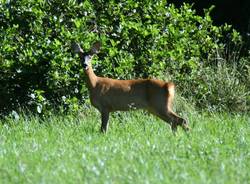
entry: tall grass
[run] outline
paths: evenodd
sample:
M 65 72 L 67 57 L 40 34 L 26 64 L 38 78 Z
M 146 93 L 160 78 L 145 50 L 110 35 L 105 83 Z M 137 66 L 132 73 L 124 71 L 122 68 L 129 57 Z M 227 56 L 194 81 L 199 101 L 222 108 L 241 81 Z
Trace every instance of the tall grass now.
M 0 127 L 0 183 L 233 183 L 248 183 L 250 179 L 249 171 L 250 167 L 250 126 L 249 115 L 240 115 L 216 114 L 212 115 L 195 113 L 187 114 L 193 131 L 186 133 L 180 129 L 175 136 L 166 124 L 160 120 L 144 112 L 128 112 L 120 114 L 114 114 L 111 118 L 109 131 L 106 135 L 99 133 L 100 123 L 99 113 L 92 109 L 87 109 L 81 113 L 73 115 L 56 115 L 44 118 L 22 115 L 18 119 L 8 118 L 1 120 Z

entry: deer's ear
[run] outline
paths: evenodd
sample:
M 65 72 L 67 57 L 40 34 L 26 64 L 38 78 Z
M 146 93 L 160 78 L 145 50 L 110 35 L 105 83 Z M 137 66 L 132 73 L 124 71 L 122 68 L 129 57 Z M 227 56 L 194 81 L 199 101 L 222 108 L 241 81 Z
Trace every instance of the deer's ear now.
M 72 43 L 72 47 L 71 45 L 72 48 L 74 53 L 83 53 L 83 51 L 79 44 L 77 43 Z
M 91 50 L 92 55 L 93 54 L 97 54 L 100 50 L 101 44 L 98 40 L 98 42 L 95 42 L 92 47 Z

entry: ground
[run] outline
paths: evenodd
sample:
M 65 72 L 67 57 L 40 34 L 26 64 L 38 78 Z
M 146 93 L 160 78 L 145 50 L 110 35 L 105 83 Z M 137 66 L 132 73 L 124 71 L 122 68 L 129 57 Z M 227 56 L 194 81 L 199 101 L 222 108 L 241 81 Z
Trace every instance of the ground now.
M 63 115 L 56 115 L 44 118 L 30 115 L 20 115 L 18 119 L 10 118 L 2 119 L 0 125 L 0 183 L 108 183 L 206 183 L 238 183 L 242 184 L 250 181 L 250 120 L 249 115 L 210 114 L 204 113 L 193 113 L 188 117 L 193 131 L 186 133 L 179 128 L 176 134 L 172 133 L 170 127 L 159 119 L 144 112 L 127 112 L 120 115 L 115 114 L 111 117 L 109 130 L 107 134 L 100 134 L 100 118 L 98 112 L 91 108 L 79 114 Z

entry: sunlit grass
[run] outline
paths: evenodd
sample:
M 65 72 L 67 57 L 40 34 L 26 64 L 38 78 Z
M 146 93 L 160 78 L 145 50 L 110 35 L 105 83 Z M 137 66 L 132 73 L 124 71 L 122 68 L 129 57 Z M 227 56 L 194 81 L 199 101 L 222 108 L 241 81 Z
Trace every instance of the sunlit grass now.
M 19 120 L 9 119 L 1 120 L 0 129 L 0 183 L 248 183 L 250 179 L 250 124 L 248 115 L 231 115 L 225 114 L 209 115 L 196 113 L 189 116 L 192 132 L 186 133 L 180 129 L 174 136 L 168 125 L 156 118 L 143 112 L 129 112 L 112 115 L 110 122 L 109 132 L 105 135 L 99 132 L 100 124 L 99 114 L 92 109 L 77 115 L 57 115 L 42 119 L 34 116 L 21 115 Z

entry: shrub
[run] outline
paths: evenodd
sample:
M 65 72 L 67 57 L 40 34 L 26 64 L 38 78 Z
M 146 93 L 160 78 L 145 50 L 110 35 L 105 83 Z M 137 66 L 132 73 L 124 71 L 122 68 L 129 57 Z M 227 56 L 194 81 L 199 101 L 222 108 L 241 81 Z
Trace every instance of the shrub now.
M 231 27 L 227 25 L 219 27 L 214 26 L 209 14 L 211 9 L 206 11 L 204 17 L 197 16 L 190 5 L 184 4 L 179 10 L 164 0 L 156 1 L 131 1 L 126 0 L 116 1 L 112 0 L 80 1 L 69 0 L 65 1 L 52 0 L 46 1 L 19 0 L 15 1 L 3 1 L 0 5 L 0 29 L 1 33 L 0 62 L 1 79 L 0 93 L 1 97 L 0 106 L 1 111 L 15 109 L 19 106 L 31 107 L 40 113 L 44 112 L 52 107 L 60 106 L 64 109 L 78 110 L 80 104 L 85 101 L 86 90 L 83 71 L 80 67 L 78 58 L 71 53 L 70 45 L 72 41 L 80 42 L 84 49 L 88 49 L 93 41 L 100 40 L 102 44 L 102 50 L 94 64 L 95 71 L 99 75 L 124 79 L 140 77 L 163 77 L 166 70 L 176 82 L 188 88 L 200 86 L 199 81 L 195 81 L 197 85 L 190 84 L 195 80 L 203 65 L 213 65 L 213 58 L 218 50 L 223 50 L 224 46 L 223 41 L 224 35 L 232 35 L 229 41 L 237 45 L 240 37 L 236 31 L 232 31 Z M 200 100 L 202 95 L 208 95 L 202 90 L 194 94 L 194 98 Z M 189 97 L 191 92 L 186 92 L 185 96 Z
M 213 68 L 209 67 L 202 69 L 200 73 L 196 77 L 196 88 L 191 92 L 196 98 L 196 104 L 201 107 L 207 107 L 211 111 L 226 110 L 230 110 L 231 112 L 240 111 L 247 111 L 247 96 L 249 95 L 249 91 L 247 91 L 246 85 L 240 82 L 239 77 L 240 73 L 234 68 L 230 67 L 224 63 L 219 63 L 217 68 Z

